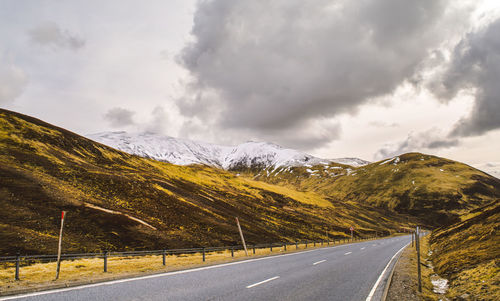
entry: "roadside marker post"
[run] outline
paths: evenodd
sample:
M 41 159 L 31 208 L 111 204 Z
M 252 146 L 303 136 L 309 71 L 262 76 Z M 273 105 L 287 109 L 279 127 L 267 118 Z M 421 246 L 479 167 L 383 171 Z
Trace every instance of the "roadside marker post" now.
M 248 256 L 247 248 L 246 245 L 243 234 L 241 228 L 238 218 L 237 216 L 236 219 L 236 220 L 238 228 L 242 242 L 245 252 L 245 255 Z
M 104 251 L 104 272 L 107 272 L 107 263 L 108 255 L 108 251 L 106 251 L 108 250 Z
M 351 241 L 353 241 L 353 233 L 354 229 L 351 225 L 350 229 L 351 235 Z
M 163 266 L 167 265 L 166 264 L 166 250 L 163 250 L 162 254 L 163 258 Z
M 421 282 L 421 278 L 420 253 L 420 244 L 419 235 L 420 233 L 418 225 L 416 228 L 415 235 L 415 239 L 417 255 L 417 263 L 418 281 L 418 291 L 421 292 L 422 292 Z
M 62 211 L 61 216 L 61 221 L 59 238 L 58 247 L 57 264 L 56 271 L 56 275 L 55 279 L 57 280 L 59 278 L 60 268 L 61 249 L 62 247 L 62 239 L 63 229 L 66 212 L 67 211 Z
M 16 281 L 20 280 L 19 274 L 20 266 L 20 252 L 17 252 L 16 256 L 16 260 L 15 275 L 15 279 Z

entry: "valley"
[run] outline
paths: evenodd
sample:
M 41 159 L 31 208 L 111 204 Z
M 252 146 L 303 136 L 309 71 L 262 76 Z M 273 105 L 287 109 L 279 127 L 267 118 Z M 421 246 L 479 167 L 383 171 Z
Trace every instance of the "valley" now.
M 393 234 L 420 226 L 433 231 L 430 238 L 431 257 L 437 273 L 451 279 L 451 295 L 455 296 L 472 291 L 478 296 L 482 295 L 482 286 L 493 293 L 498 286 L 498 237 L 500 180 L 465 164 L 447 159 L 419 153 L 409 153 L 373 163 L 354 158 L 322 159 L 271 144 L 251 142 L 227 149 L 186 141 L 178 144 L 169 137 L 157 145 L 153 140 L 143 145 L 131 139 L 116 149 L 31 117 L 0 108 L 0 251 L 2 255 L 27 254 L 54 254 L 57 249 L 60 210 L 68 211 L 62 248 L 66 253 L 164 249 L 232 245 L 239 244 L 239 234 L 233 219 L 239 217 L 248 244 L 348 238 L 350 234 L 349 228 L 354 227 L 354 236 L 359 238 Z M 166 162 L 168 158 L 183 158 L 187 151 L 186 159 L 178 165 Z M 482 285 L 471 285 L 469 280 L 482 281 Z M 163 146 L 151 151 L 150 145 Z

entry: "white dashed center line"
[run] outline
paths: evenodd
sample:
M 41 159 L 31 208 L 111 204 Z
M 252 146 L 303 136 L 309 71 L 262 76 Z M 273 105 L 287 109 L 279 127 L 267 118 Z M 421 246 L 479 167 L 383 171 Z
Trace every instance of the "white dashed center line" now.
M 280 276 L 276 276 L 262 281 L 260 282 L 255 283 L 251 285 L 246 286 L 246 288 L 251 288 L 265 283 L 276 279 L 280 278 Z
M 323 260 L 319 261 L 312 264 L 315 265 L 325 262 L 327 260 Z
M 364 250 L 365 248 L 366 247 L 362 247 L 361 250 Z
M 353 252 L 348 252 L 343 255 L 348 255 L 352 253 Z

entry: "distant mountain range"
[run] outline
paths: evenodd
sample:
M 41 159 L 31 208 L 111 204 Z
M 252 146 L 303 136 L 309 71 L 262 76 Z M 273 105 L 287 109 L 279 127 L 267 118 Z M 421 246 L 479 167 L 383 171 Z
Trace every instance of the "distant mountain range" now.
M 62 247 L 68 253 L 198 247 L 237 245 L 240 237 L 233 217 L 238 217 L 246 240 L 249 244 L 349 238 L 352 226 L 356 237 L 392 234 L 418 225 L 428 229 L 438 228 L 430 236 L 430 246 L 435 272 L 450 280 L 451 296 L 460 296 L 465 293 L 493 301 L 498 284 L 494 276 L 498 268 L 498 229 L 500 225 L 500 179 L 460 162 L 421 153 L 409 153 L 372 163 L 357 159 L 342 159 L 326 160 L 268 143 L 249 142 L 233 147 L 228 147 L 148 134 L 102 133 L 90 137 L 98 143 L 64 129 L 22 114 L 0 109 L 0 255 L 29 254 L 53 254 L 57 251 L 61 210 L 67 211 Z
M 356 229 L 355 235 L 362 237 L 398 231 L 410 221 L 415 223 L 418 219 L 381 208 L 341 202 L 311 191 L 299 191 L 290 186 L 279 186 L 245 176 L 262 170 L 249 170 L 232 172 L 206 165 L 195 164 L 182 166 L 129 154 L 93 141 L 61 128 L 22 114 L 0 109 L 0 207 L 0 255 L 12 255 L 19 251 L 25 254 L 56 252 L 60 211 L 68 211 L 62 247 L 67 253 L 112 250 L 138 250 L 233 245 L 239 242 L 239 234 L 233 219 L 238 217 L 247 242 L 251 244 L 282 241 L 314 240 L 349 237 L 349 226 Z M 191 162 L 199 162 L 200 153 L 220 152 L 212 158 L 226 158 L 232 153 L 227 150 L 223 157 L 219 148 L 199 145 L 197 150 L 190 148 L 193 153 Z M 206 162 L 227 167 L 234 166 L 234 160 L 216 161 L 205 155 Z M 265 159 L 276 164 L 295 158 L 292 154 L 285 160 L 275 155 Z M 236 149 L 231 158 L 250 158 Z M 315 168 L 314 167 L 282 167 L 297 171 Z M 243 148 L 254 156 L 255 151 Z M 157 151 L 165 156 L 169 153 Z
M 356 158 L 321 159 L 294 149 L 285 148 L 269 142 L 256 142 L 250 141 L 234 146 L 225 146 L 177 138 L 150 133 L 131 134 L 123 131 L 117 132 L 105 132 L 87 135 L 87 138 L 128 153 L 144 157 L 179 165 L 201 164 L 228 170 L 234 170 L 250 168 L 275 169 L 279 167 L 286 167 L 311 166 L 321 164 L 338 163 L 358 167 L 366 165 L 371 162 Z

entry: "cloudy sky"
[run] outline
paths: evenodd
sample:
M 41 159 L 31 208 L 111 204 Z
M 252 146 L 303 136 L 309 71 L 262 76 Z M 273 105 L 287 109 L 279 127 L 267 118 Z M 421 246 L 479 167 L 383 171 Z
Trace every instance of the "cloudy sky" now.
M 418 151 L 463 161 L 500 177 L 500 2 L 495 0 L 476 1 L 414 0 L 306 1 L 299 0 L 251 1 L 217 0 L 118 1 L 0 0 L 0 107 L 34 116 L 84 135 L 109 130 L 144 131 L 223 144 L 235 144 L 250 140 L 269 141 L 327 158 L 350 156 L 376 160 L 411 151 Z

